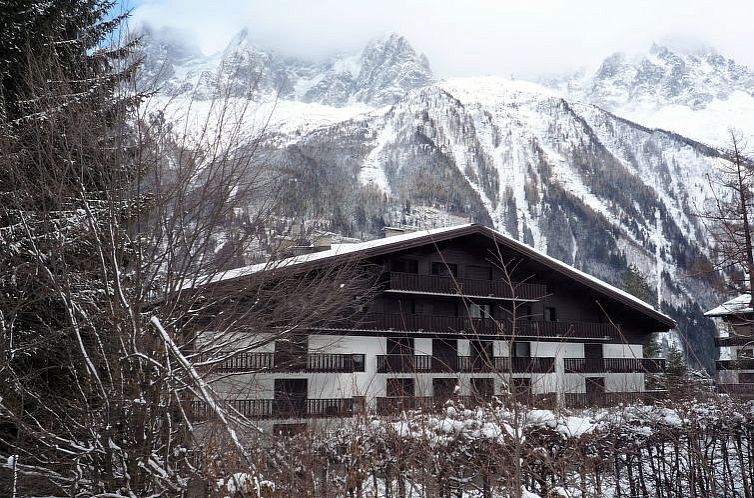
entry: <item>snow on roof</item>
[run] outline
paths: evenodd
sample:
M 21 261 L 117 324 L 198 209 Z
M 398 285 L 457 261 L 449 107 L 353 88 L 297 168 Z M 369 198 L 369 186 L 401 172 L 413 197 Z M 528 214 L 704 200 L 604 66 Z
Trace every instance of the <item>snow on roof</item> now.
M 329 250 L 290 257 L 282 260 L 252 265 L 221 272 L 208 278 L 206 282 L 199 281 L 186 285 L 185 288 L 243 277 L 265 270 L 277 269 L 306 263 L 310 263 L 348 254 L 371 251 L 425 238 L 431 243 L 434 237 L 445 239 L 452 237 L 452 232 L 464 232 L 473 227 L 479 232 L 499 240 L 509 246 L 594 288 L 616 295 L 640 309 L 673 326 L 675 322 L 669 317 L 635 296 L 609 284 L 570 265 L 536 250 L 491 228 L 471 223 L 420 230 L 359 243 L 345 244 L 333 244 Z
M 197 281 L 196 285 L 218 282 L 250 275 L 265 270 L 282 268 L 300 264 L 313 262 L 330 258 L 382 247 L 425 237 L 430 238 L 434 236 L 464 229 L 471 227 L 472 223 L 414 231 L 398 235 L 356 243 L 332 244 L 331 249 L 323 251 L 295 256 L 276 261 L 256 264 L 224 271 L 208 278 L 208 282 Z M 189 284 L 185 287 L 193 287 L 193 284 Z
M 705 316 L 714 317 L 750 313 L 754 312 L 751 306 L 751 298 L 750 294 L 742 294 L 704 313 Z

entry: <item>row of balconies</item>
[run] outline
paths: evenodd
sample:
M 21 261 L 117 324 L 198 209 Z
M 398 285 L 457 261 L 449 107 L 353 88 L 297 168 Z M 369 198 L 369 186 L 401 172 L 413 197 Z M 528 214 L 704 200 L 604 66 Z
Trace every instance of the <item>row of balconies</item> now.
M 250 419 L 326 418 L 335 417 L 347 417 L 366 412 L 365 397 L 317 399 L 310 399 L 303 396 L 289 396 L 284 398 L 268 399 L 242 399 L 230 401 L 231 407 L 241 415 Z M 563 404 L 570 408 L 603 407 L 636 402 L 651 404 L 667 398 L 667 391 L 646 391 L 636 392 L 563 393 Z M 376 413 L 382 415 L 394 414 L 406 410 L 420 410 L 429 411 L 441 409 L 449 399 L 445 397 L 416 396 L 376 397 Z M 539 408 L 552 409 L 557 405 L 557 393 L 532 394 L 527 391 L 510 396 L 512 401 Z M 215 418 L 206 403 L 197 401 L 191 404 L 191 415 L 194 420 L 204 420 Z M 467 407 L 471 407 L 490 402 L 491 396 L 453 396 L 453 400 Z
M 546 373 L 554 371 L 555 357 L 498 357 L 486 358 L 479 356 L 458 356 L 440 357 L 429 355 L 410 355 L 394 354 L 377 356 L 377 373 L 431 373 L 448 372 L 469 373 L 488 372 L 511 373 Z M 308 372 L 349 373 L 365 371 L 365 354 L 355 354 L 308 353 L 300 358 L 292 358 L 289 353 L 253 352 L 246 352 L 233 355 L 217 365 L 217 372 Z M 566 373 L 657 373 L 665 371 L 665 361 L 661 359 L 621 358 L 564 358 L 564 368 Z
M 481 280 L 461 278 L 452 278 L 448 276 L 429 275 L 395 272 L 390 272 L 387 281 L 387 289 L 415 293 L 458 295 L 470 297 L 489 297 L 503 299 L 530 300 L 540 300 L 548 294 L 545 285 L 518 282 L 508 283 L 501 280 Z
M 511 337 L 536 339 L 541 338 L 573 338 L 599 340 L 607 340 L 619 338 L 619 330 L 615 325 L 603 323 L 539 321 L 521 319 L 513 323 L 507 320 L 495 320 L 488 318 L 479 318 L 401 313 L 364 313 L 353 319 L 333 323 L 324 328 L 328 330 L 389 331 L 397 331 L 416 334 L 456 334 Z

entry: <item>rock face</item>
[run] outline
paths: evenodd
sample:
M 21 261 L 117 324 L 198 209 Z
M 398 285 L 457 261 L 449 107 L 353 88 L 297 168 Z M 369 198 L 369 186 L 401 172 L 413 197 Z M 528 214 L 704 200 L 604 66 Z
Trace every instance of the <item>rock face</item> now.
M 426 57 L 416 52 L 404 37 L 394 34 L 383 40 L 372 41 L 359 55 L 335 57 L 321 63 L 313 63 L 293 58 L 283 58 L 250 42 L 248 33 L 244 30 L 236 35 L 222 53 L 209 57 L 202 56 L 199 51 L 178 46 L 175 37 L 167 33 L 145 32 L 145 57 L 149 62 L 146 72 L 152 79 L 143 79 L 142 83 L 156 82 L 165 96 L 189 95 L 200 100 L 221 97 L 250 98 L 256 100 L 267 98 L 278 98 L 339 107 L 357 103 L 361 103 L 379 107 L 395 103 L 409 91 L 432 83 L 433 77 Z

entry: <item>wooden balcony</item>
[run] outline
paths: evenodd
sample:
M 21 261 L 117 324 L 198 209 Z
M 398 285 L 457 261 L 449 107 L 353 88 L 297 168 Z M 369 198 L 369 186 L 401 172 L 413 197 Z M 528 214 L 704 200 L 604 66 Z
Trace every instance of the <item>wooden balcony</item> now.
M 564 393 L 564 403 L 566 407 L 573 408 L 606 407 L 635 403 L 652 404 L 667 399 L 668 395 L 668 391 L 644 391 L 642 392 L 616 392 L 594 393 Z
M 459 366 L 459 372 L 472 373 L 492 372 L 497 373 L 548 373 L 554 371 L 554 367 L 555 357 L 493 357 L 490 361 L 484 358 L 467 356 L 458 358 Z
M 720 371 L 721 370 L 754 370 L 754 359 L 746 359 L 740 358 L 742 359 L 720 360 L 716 360 L 716 369 Z
M 566 373 L 660 373 L 665 371 L 665 360 L 652 358 L 564 358 L 564 368 Z
M 410 273 L 390 272 L 387 283 L 387 290 L 415 293 L 424 293 L 434 295 L 460 295 L 470 297 L 486 297 L 498 299 L 535 301 L 544 298 L 547 292 L 545 285 L 525 283 L 515 283 L 511 285 L 501 280 L 483 280 L 456 278 L 445 276 L 416 274 Z
M 429 411 L 434 409 L 437 405 L 433 397 L 401 396 L 395 396 L 393 397 L 378 397 L 376 400 L 376 407 L 378 415 L 386 415 L 405 411 L 416 410 Z
M 245 352 L 235 354 L 216 366 L 216 371 L 221 372 L 309 372 L 344 373 L 363 372 L 365 367 L 365 354 L 345 354 L 309 353 L 299 358 L 293 357 L 289 354 L 285 354 L 266 352 Z
M 245 417 L 251 419 L 317 418 L 340 417 L 348 417 L 353 415 L 355 406 L 353 398 L 313 399 L 308 399 L 304 397 L 289 397 L 284 399 L 244 399 L 228 401 L 231 407 Z M 198 421 L 211 419 L 215 416 L 204 401 L 196 401 L 191 404 L 191 413 L 192 419 Z
M 717 392 L 731 395 L 732 396 L 747 399 L 754 399 L 754 383 L 737 383 L 735 384 L 717 384 L 716 387 Z
M 749 345 L 754 345 L 754 337 L 736 336 L 730 336 L 726 337 L 715 337 L 715 346 L 718 347 L 744 346 L 748 344 Z
M 411 314 L 365 313 L 347 323 L 341 322 L 325 327 L 326 330 L 341 331 L 375 331 L 386 332 L 395 331 L 433 335 L 454 334 L 505 337 L 514 337 L 522 339 L 574 338 L 592 340 L 610 340 L 618 337 L 618 330 L 612 324 L 577 322 L 554 322 L 519 320 L 514 327 L 509 321 L 464 317 Z
M 377 373 L 441 373 L 445 372 L 464 373 L 546 373 L 554 370 L 554 357 L 531 357 L 523 358 L 495 357 L 486 359 L 476 356 L 459 356 L 442 358 L 429 355 L 394 355 L 377 355 Z
M 513 402 L 533 408 L 546 409 L 555 409 L 557 406 L 557 393 L 548 393 L 534 394 L 530 392 L 515 393 L 496 395 L 494 397 L 504 403 L 508 403 Z M 493 397 L 484 397 L 475 395 L 454 396 L 453 399 L 462 404 L 466 408 L 473 408 L 491 403 Z
M 412 396 L 401 396 L 399 397 L 377 397 L 377 415 L 390 415 L 405 411 L 420 410 L 426 412 L 443 410 L 449 398 L 420 397 Z M 557 397 L 556 393 L 535 394 L 525 392 L 512 395 L 505 394 L 493 397 L 504 402 L 514 402 L 532 407 L 547 409 L 554 409 L 557 404 Z M 492 402 L 493 396 L 482 396 L 469 395 L 461 396 L 455 395 L 450 399 L 468 408 L 472 408 L 485 405 Z

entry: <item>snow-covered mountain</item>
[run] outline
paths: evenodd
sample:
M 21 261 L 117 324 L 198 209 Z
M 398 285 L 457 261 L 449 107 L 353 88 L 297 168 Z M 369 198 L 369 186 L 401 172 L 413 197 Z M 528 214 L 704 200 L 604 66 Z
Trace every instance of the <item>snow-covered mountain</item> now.
M 186 48 L 168 31 L 146 31 L 143 37 L 147 64 L 145 73 L 141 80 L 142 85 L 157 86 L 163 95 L 180 96 L 201 100 L 230 97 L 251 98 L 258 100 L 281 99 L 339 107 L 360 103 L 375 106 L 389 105 L 398 101 L 407 91 L 432 83 L 433 77 L 427 58 L 416 52 L 402 36 L 393 34 L 382 40 L 373 40 L 358 54 L 332 57 L 322 63 L 281 56 L 252 44 L 247 31 L 243 30 L 236 35 L 222 52 L 206 57 L 191 47 Z
M 548 81 L 549 86 L 490 77 L 433 82 L 427 60 L 398 35 L 370 43 L 361 53 L 316 63 L 281 57 L 253 45 L 242 31 L 223 53 L 207 58 L 153 37 L 154 63 L 146 73 L 155 77 L 155 66 L 166 68 L 158 103 L 164 103 L 171 120 L 186 120 L 191 110 L 203 120 L 211 114 L 213 97 L 227 96 L 227 105 L 244 107 L 253 102 L 253 113 L 240 113 L 242 127 L 251 128 L 255 122 L 266 122 L 262 143 L 265 161 L 283 168 L 298 181 L 290 181 L 283 208 L 286 216 L 326 222 L 328 229 L 350 236 L 375 237 L 386 223 L 434 226 L 466 219 L 486 224 L 616 285 L 629 264 L 636 264 L 647 276 L 654 291 L 653 301 L 679 321 L 679 331 L 690 340 L 693 354 L 709 366 L 712 355 L 711 323 L 702 317 L 701 309 L 715 302 L 709 283 L 696 269 L 708 266 L 709 248 L 695 213 L 711 197 L 706 177 L 724 161 L 716 149 L 680 135 L 671 125 L 665 132 L 616 115 L 682 107 L 698 119 L 720 102 L 754 94 L 751 72 L 717 55 L 678 55 L 657 45 L 644 59 L 618 55 L 608 58 L 597 72 Z
M 555 88 L 571 98 L 591 103 L 646 126 L 667 129 L 714 145 L 724 145 L 728 141 L 730 128 L 735 128 L 754 139 L 754 72 L 706 46 L 686 47 L 673 43 L 663 45 L 653 44 L 647 53 L 628 54 L 619 52 L 607 57 L 595 71 L 583 70 L 575 74 L 562 77 L 546 79 L 543 83 Z

